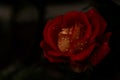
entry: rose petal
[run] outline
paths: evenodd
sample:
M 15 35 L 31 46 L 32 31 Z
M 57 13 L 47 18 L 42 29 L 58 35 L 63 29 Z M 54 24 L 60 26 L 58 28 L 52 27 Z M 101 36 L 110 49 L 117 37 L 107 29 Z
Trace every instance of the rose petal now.
M 49 50 L 49 52 L 48 50 L 46 54 L 54 57 L 67 57 L 71 56 L 67 53 L 63 53 L 56 51 Z
M 91 37 L 90 40 L 91 41 L 93 41 L 95 37 L 99 34 L 100 24 L 99 18 L 98 17 L 94 11 L 93 9 L 91 10 L 86 13 L 90 22 L 91 22 L 93 28 L 92 29 L 93 32 Z
M 54 56 L 54 58 L 48 55 L 47 56 L 45 52 L 44 54 L 45 59 L 46 58 L 51 62 L 65 62 L 65 59 L 64 61 L 61 57 L 61 59 L 56 57 L 56 59 Z
M 44 40 L 49 43 L 48 40 L 47 35 L 47 31 L 49 27 L 52 22 L 52 20 L 49 20 L 45 26 L 43 33 L 44 36 Z
M 81 19 L 82 24 L 83 23 L 86 28 L 86 30 L 84 36 L 81 41 L 84 42 L 85 41 L 90 37 L 91 33 L 91 25 L 88 20 L 87 15 L 86 17 L 85 13 L 81 12 L 80 11 L 79 16 Z
M 105 42 L 100 46 L 102 47 L 99 47 L 96 51 L 90 58 L 90 63 L 94 66 L 101 62 L 109 52 L 110 50 L 109 46 L 107 42 Z
M 79 53 L 73 54 L 71 56 L 71 61 L 82 61 L 89 57 L 89 56 L 92 52 L 96 44 L 97 43 L 94 43 Z
M 62 56 L 62 53 L 54 51 L 49 51 L 48 50 L 47 55 L 55 56 L 53 57 L 58 57 Z
M 47 34 L 49 34 L 47 32 L 50 25 L 51 23 L 52 25 L 52 20 L 49 20 L 46 25 L 43 32 L 44 40 L 46 41 L 41 41 L 40 46 L 45 49 L 46 44 L 45 43 L 45 42 L 50 45 L 49 42 Z
M 103 42 L 104 41 L 105 42 L 109 42 L 110 38 L 112 34 L 112 32 L 109 32 L 105 34 Z
M 107 26 L 107 22 L 105 20 L 100 14 L 96 12 L 97 13 L 100 20 L 100 30 L 99 35 L 102 35 L 104 33 Z
M 46 26 L 44 32 L 44 36 L 46 43 L 50 45 L 54 50 L 58 50 L 57 43 L 55 42 L 57 42 L 56 38 L 57 40 L 57 35 L 59 35 L 55 32 L 59 32 L 56 30 L 59 30 L 62 19 L 62 16 L 59 16 L 53 20 L 50 25 Z M 59 29 L 54 29 L 57 27 Z
M 108 44 L 109 42 L 109 40 L 112 34 L 113 33 L 109 32 L 107 33 L 106 33 L 102 40 L 103 44 L 102 42 L 102 45 L 99 44 L 100 47 L 98 48 L 94 54 L 95 55 L 91 55 L 93 56 L 90 58 L 90 63 L 94 66 L 101 62 L 104 57 L 109 53 L 110 49 Z
M 88 17 L 90 22 L 91 22 L 93 26 L 93 30 L 92 37 L 90 39 L 91 43 L 97 35 L 98 36 L 99 36 L 103 34 L 106 28 L 107 24 L 105 20 L 103 18 L 95 9 L 92 9 L 90 10 L 86 13 Z
M 49 51 L 47 50 L 52 50 L 50 46 L 48 44 L 47 45 L 45 41 L 41 41 L 40 43 L 40 47 L 44 49 L 42 50 Z
M 61 24 L 65 27 L 72 27 L 75 23 L 79 21 L 80 18 L 79 13 L 80 12 L 73 11 L 71 12 L 66 13 L 63 17 L 63 24 Z
M 44 43 L 43 39 L 40 43 L 40 47 L 43 48 L 44 47 Z
M 62 53 L 49 50 L 50 51 L 44 51 L 44 55 L 47 59 L 48 58 L 49 61 L 52 62 L 64 62 L 68 61 L 68 56 L 66 56 L 64 55 L 63 57 Z
M 51 50 L 49 46 L 43 41 L 41 41 L 40 45 L 44 50 L 44 57 L 46 58 L 51 62 L 64 62 L 64 60 L 59 58 L 58 58 L 61 54 L 58 53 L 53 51 L 49 51 Z M 52 58 L 52 56 L 53 56 L 53 57 Z

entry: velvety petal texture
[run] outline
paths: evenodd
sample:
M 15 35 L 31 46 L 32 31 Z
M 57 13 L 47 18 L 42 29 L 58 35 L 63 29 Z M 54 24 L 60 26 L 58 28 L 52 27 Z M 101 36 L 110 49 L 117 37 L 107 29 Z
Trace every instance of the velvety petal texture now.
M 112 33 L 110 32 L 105 32 L 106 26 L 107 28 L 107 23 L 104 19 L 98 12 L 98 11 L 94 9 L 91 9 L 86 12 L 81 12 L 73 11 L 69 12 L 64 15 L 57 16 L 57 17 L 52 20 L 49 20 L 45 26 L 43 33 L 44 38 L 41 42 L 40 45 L 43 50 L 44 54 L 44 57 L 50 61 L 51 62 L 59 63 L 62 62 L 66 62 L 70 64 L 70 66 L 74 66 L 79 65 L 75 70 L 78 70 L 78 68 L 84 69 L 86 70 L 85 66 L 91 65 L 89 66 L 95 66 L 101 62 L 110 51 L 109 43 L 110 37 Z M 84 66 L 83 65 L 82 64 L 84 63 Z

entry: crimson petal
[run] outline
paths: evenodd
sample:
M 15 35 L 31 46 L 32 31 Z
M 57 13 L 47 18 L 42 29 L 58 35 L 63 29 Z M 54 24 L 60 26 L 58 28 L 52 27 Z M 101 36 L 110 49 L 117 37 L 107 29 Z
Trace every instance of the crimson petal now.
M 82 24 L 83 23 L 86 28 L 86 31 L 84 32 L 86 32 L 84 36 L 81 41 L 84 42 L 85 41 L 90 37 L 91 33 L 91 25 L 88 20 L 87 15 L 86 17 L 85 13 L 81 12 L 78 14 L 81 16 L 79 16 L 81 19 Z
M 40 43 L 40 47 L 43 48 L 44 48 L 44 43 L 43 39 Z
M 79 13 L 80 12 L 73 11 L 71 12 L 66 13 L 63 17 L 63 26 L 66 27 L 72 27 L 75 23 L 79 21 L 80 18 Z
M 94 43 L 79 53 L 78 54 L 76 53 L 77 54 L 72 54 L 71 57 L 71 61 L 82 61 L 89 57 L 89 56 L 92 52 L 96 44 L 97 43 Z
M 50 46 L 48 44 L 47 45 L 45 41 L 41 41 L 40 43 L 40 47 L 44 49 L 42 50 L 49 51 L 47 50 L 52 50 Z
M 91 42 L 95 39 L 96 35 L 97 37 L 100 32 L 101 31 L 99 31 L 101 26 L 100 23 L 101 23 L 100 20 L 99 15 L 95 9 L 92 9 L 87 12 L 86 13 L 86 14 L 88 18 L 91 23 L 93 32 L 91 38 L 90 37 L 90 42 Z
M 90 10 L 86 13 L 93 26 L 93 31 L 91 39 L 90 37 L 90 42 L 92 42 L 95 38 L 97 36 L 101 36 L 104 32 L 106 28 L 107 24 L 105 20 L 103 18 L 95 9 L 92 9 Z
M 59 57 L 62 56 L 62 53 L 54 51 L 49 51 L 45 54 L 50 55 L 55 57 Z
M 69 54 L 65 53 L 63 53 L 56 51 L 49 50 L 49 52 L 48 50 L 46 54 L 54 57 L 69 57 Z
M 52 20 L 49 20 L 45 26 L 43 33 L 44 37 L 44 39 L 48 44 L 48 40 L 46 39 L 48 39 L 46 35 L 47 35 L 47 31 L 49 27 L 52 22 Z
M 112 32 L 109 32 L 105 34 L 103 41 L 105 42 L 109 42 L 110 38 L 112 34 Z
M 65 62 L 65 60 L 64 60 L 61 58 L 62 59 L 58 58 L 54 58 L 48 55 L 47 56 L 45 52 L 44 54 L 45 59 L 46 58 L 51 62 Z
M 110 50 L 109 46 L 107 42 L 105 42 L 101 45 L 102 46 L 98 48 L 95 53 L 91 56 L 90 61 L 91 65 L 95 66 L 96 65 L 101 62 L 104 58 L 109 52 Z

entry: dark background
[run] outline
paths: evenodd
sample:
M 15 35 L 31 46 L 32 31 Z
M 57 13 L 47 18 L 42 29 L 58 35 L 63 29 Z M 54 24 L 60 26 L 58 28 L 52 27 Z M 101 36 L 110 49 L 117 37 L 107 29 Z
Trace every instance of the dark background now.
M 75 80 L 79 79 L 86 80 L 120 80 L 120 69 L 119 63 L 120 65 L 119 58 L 120 49 L 119 51 L 120 42 L 119 37 L 120 28 L 119 30 L 120 22 L 120 6 L 116 3 L 115 3 L 111 0 L 81 0 L 61 0 L 57 1 L 49 0 L 28 0 L 30 1 L 24 0 L 11 0 L 9 1 L 5 0 L 1 0 L 0 3 L 0 80 L 52 80 L 62 80 L 60 79 L 67 80 L 71 80 L 75 79 Z M 95 7 L 106 20 L 108 23 L 107 31 L 111 31 L 114 33 L 113 34 L 110 40 L 111 53 L 103 60 L 101 64 L 94 68 L 94 71 L 90 74 L 80 74 L 72 72 L 67 69 L 64 64 L 58 64 L 56 65 L 48 63 L 42 56 L 42 50 L 39 45 L 40 42 L 43 38 L 42 33 L 47 20 L 53 18 L 57 16 L 65 13 L 69 11 L 75 11 L 73 10 L 81 11 L 85 11 L 92 7 Z

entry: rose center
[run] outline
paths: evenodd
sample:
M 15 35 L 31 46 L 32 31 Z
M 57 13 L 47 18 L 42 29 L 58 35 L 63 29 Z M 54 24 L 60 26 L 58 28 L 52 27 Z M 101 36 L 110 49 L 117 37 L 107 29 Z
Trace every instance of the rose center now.
M 61 52 L 65 52 L 68 51 L 70 49 L 71 44 L 74 41 L 80 38 L 80 34 L 81 34 L 81 25 L 80 24 L 75 24 L 74 26 L 71 27 L 71 28 L 62 28 L 61 31 L 58 33 L 58 47 Z M 82 47 L 81 48 L 78 47 L 82 44 L 83 47 L 83 44 L 82 43 L 76 44 L 79 49 L 82 49 Z M 81 44 L 79 45 L 79 44 Z M 77 48 L 75 47 L 75 48 Z

